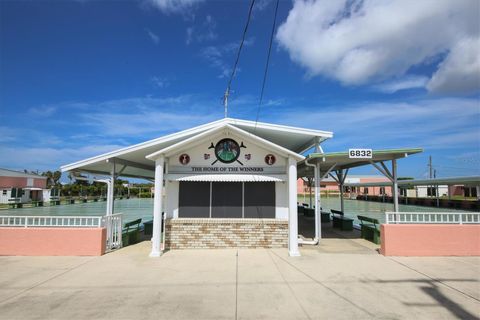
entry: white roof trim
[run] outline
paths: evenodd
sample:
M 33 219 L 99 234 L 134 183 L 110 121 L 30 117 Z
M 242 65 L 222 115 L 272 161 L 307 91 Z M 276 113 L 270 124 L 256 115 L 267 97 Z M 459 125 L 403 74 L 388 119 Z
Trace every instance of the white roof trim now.
M 226 125 L 209 130 L 198 135 L 190 138 L 168 147 L 146 156 L 147 159 L 154 160 L 161 155 L 165 155 L 174 151 L 190 143 L 201 139 L 204 137 L 227 128 L 236 133 L 247 137 L 253 140 L 256 144 L 260 146 L 264 145 L 268 148 L 272 149 L 285 156 L 291 156 L 295 158 L 299 161 L 305 159 L 305 157 L 292 151 L 285 148 L 255 135 L 233 126 L 229 124 L 224 124 Z
M 236 124 L 261 129 L 266 129 L 284 132 L 298 133 L 312 136 L 313 137 L 322 137 L 326 139 L 333 137 L 333 132 L 310 129 L 295 127 L 280 125 L 253 121 L 237 119 L 230 118 L 226 118 L 228 123 L 234 125 Z
M 176 181 L 206 182 L 281 182 L 286 180 L 285 175 L 264 175 L 242 174 L 200 174 L 202 175 L 180 176 L 169 176 L 169 180 Z
M 299 133 L 312 136 L 313 137 L 323 137 L 323 141 L 334 136 L 332 132 L 301 128 L 258 122 L 229 118 L 225 118 L 188 129 L 150 140 L 103 154 L 82 160 L 69 164 L 60 167 L 62 172 L 73 170 L 79 167 L 89 165 L 100 161 L 104 161 L 113 157 L 118 157 L 126 153 L 133 152 L 141 149 L 151 147 L 156 145 L 162 143 L 177 139 L 217 127 L 225 124 L 240 125 L 251 127 L 255 127 L 263 129 L 267 129 L 285 132 Z
M 210 129 L 223 122 L 226 119 L 222 119 L 216 121 L 195 127 L 161 137 L 154 139 L 130 146 L 123 148 L 110 152 L 65 165 L 60 167 L 62 172 L 68 171 L 76 168 L 81 166 L 85 166 L 99 161 L 103 161 L 109 159 L 113 157 L 117 157 L 128 152 L 133 152 L 141 149 L 150 147 L 160 143 L 162 143 L 177 139 L 192 134 L 206 130 Z

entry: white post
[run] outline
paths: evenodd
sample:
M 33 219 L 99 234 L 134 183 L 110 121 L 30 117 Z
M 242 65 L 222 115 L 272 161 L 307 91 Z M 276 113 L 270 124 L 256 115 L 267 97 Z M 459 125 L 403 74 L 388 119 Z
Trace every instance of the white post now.
M 393 198 L 394 212 L 399 212 L 398 195 L 398 191 L 397 172 L 397 163 L 395 159 L 393 159 L 392 162 L 392 171 L 393 185 L 392 196 Z
M 288 247 L 290 256 L 300 256 L 300 253 L 298 249 L 298 229 L 297 196 L 297 190 L 296 186 L 297 176 L 297 161 L 289 156 L 288 161 L 288 188 L 289 210 L 289 220 L 288 224 L 289 228 L 289 232 Z
M 107 182 L 107 215 L 112 215 L 114 212 L 114 194 L 115 174 L 115 164 L 113 161 L 111 164 L 112 168 L 111 169 L 111 176 L 109 180 L 109 182 Z
M 105 180 L 105 182 L 107 186 L 107 192 L 106 196 L 107 198 L 106 211 L 106 215 L 110 215 L 114 213 L 111 212 L 111 207 L 110 203 L 111 201 L 110 194 L 111 184 L 111 180 L 109 179 L 107 180 Z
M 315 189 L 315 238 L 320 239 L 321 229 L 321 206 L 319 194 L 320 190 L 320 164 L 317 162 L 314 169 Z
M 158 257 L 162 254 L 161 249 L 161 243 L 162 221 L 162 203 L 163 183 L 164 157 L 160 156 L 155 162 L 155 173 L 154 196 L 153 225 L 152 246 L 152 250 L 149 257 Z

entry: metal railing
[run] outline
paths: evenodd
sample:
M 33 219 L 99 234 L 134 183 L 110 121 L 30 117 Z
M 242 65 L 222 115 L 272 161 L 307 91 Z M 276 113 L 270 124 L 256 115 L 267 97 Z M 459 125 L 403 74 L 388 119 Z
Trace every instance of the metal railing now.
M 0 216 L 0 227 L 26 227 L 24 228 L 33 227 L 78 227 L 82 228 L 87 227 L 97 228 L 102 226 L 102 216 Z
M 122 247 L 122 239 L 123 217 L 123 213 L 116 213 L 118 214 L 108 215 L 104 216 L 102 220 L 102 225 L 106 228 L 107 232 L 106 247 L 107 251 L 120 248 Z
M 480 224 L 480 212 L 385 212 L 385 223 L 388 224 Z

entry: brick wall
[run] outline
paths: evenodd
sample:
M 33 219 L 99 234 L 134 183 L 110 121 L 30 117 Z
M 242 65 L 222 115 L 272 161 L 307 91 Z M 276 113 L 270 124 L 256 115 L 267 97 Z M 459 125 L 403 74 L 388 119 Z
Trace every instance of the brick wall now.
M 167 219 L 166 224 L 166 238 L 165 240 L 166 248 L 171 249 L 210 248 L 272 248 L 287 247 L 288 243 L 288 221 L 284 220 L 270 219 L 198 219 L 180 218 L 178 219 Z

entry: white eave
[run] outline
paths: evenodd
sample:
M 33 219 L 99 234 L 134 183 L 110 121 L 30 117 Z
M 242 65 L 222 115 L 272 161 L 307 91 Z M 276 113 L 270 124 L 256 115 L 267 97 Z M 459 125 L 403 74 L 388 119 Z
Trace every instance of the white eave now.
M 224 125 L 204 132 L 203 133 L 182 141 L 166 148 L 153 153 L 146 156 L 147 159 L 154 160 L 161 155 L 168 156 L 175 152 L 179 150 L 183 147 L 195 142 L 201 140 L 205 137 L 216 133 L 225 129 L 227 129 L 239 135 L 246 137 L 250 139 L 259 146 L 262 146 L 273 151 L 275 151 L 281 155 L 286 156 L 291 156 L 298 161 L 304 160 L 305 157 L 273 143 L 243 130 L 235 127 L 229 124 Z
M 298 155 L 309 149 L 315 145 L 333 136 L 332 132 L 292 127 L 237 119 L 226 118 L 192 128 L 134 145 L 62 166 L 61 167 L 62 172 L 75 170 L 89 172 L 96 174 L 108 174 L 110 170 L 110 166 L 107 162 L 108 160 L 115 161 L 116 158 L 119 163 L 137 165 L 137 167 L 129 166 L 124 170 L 122 175 L 127 176 L 152 177 L 153 167 L 153 163 L 145 156 L 154 154 L 159 150 L 163 150 L 172 146 L 199 135 L 210 130 L 228 125 L 277 146 L 291 153 Z

